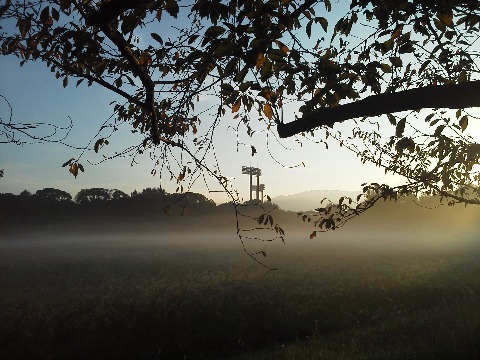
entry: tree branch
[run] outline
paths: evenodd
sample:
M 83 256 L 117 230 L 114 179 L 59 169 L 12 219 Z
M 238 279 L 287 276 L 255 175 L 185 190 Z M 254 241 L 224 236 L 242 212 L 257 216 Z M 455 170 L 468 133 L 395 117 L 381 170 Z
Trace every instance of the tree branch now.
M 150 124 L 145 125 L 150 126 L 151 136 L 154 143 L 158 145 L 160 141 L 159 138 L 158 120 L 156 115 L 154 93 L 155 84 L 154 84 L 146 67 L 141 64 L 139 60 L 132 51 L 131 44 L 129 44 L 119 32 L 119 31 L 109 24 L 105 25 L 101 25 L 100 28 L 107 37 L 115 44 L 122 55 L 127 61 L 130 66 L 130 69 L 135 76 L 139 77 L 145 89 L 145 108 L 149 113 Z
M 0 7 L 0 17 L 7 11 L 11 4 L 11 0 L 6 0 L 4 5 Z
M 129 9 L 135 9 L 148 1 L 120 0 L 115 0 L 102 3 L 99 9 L 95 10 L 87 5 L 86 10 L 80 6 L 77 2 L 74 2 L 75 6 L 85 19 L 87 23 L 98 27 L 117 48 L 120 52 L 124 59 L 126 59 L 133 74 L 141 80 L 145 90 L 145 101 L 142 106 L 148 113 L 149 120 L 145 127 L 150 128 L 152 141 L 157 145 L 160 143 L 160 135 L 158 125 L 158 121 L 155 106 L 154 90 L 155 86 L 147 69 L 139 60 L 134 53 L 131 45 L 111 23 L 113 19 Z
M 306 131 L 310 131 L 317 127 L 324 125 L 331 127 L 336 123 L 361 117 L 368 117 L 377 116 L 390 113 L 427 108 L 446 108 L 457 109 L 473 107 L 480 107 L 480 81 L 464 82 L 466 83 L 435 86 L 430 86 L 418 88 L 392 93 L 373 95 L 360 100 L 333 108 L 323 108 L 305 115 L 301 118 L 286 124 L 282 123 L 278 124 L 277 129 L 278 133 L 281 138 L 286 138 Z
M 115 86 L 111 84 L 100 78 L 90 75 L 75 68 L 71 66 L 66 65 L 54 59 L 49 59 L 49 61 L 59 68 L 67 72 L 67 74 L 73 74 L 80 78 L 84 78 L 90 81 L 94 82 L 115 93 L 123 97 L 131 103 L 135 104 L 141 107 L 145 107 L 145 103 L 141 102 L 135 97 L 129 94 Z

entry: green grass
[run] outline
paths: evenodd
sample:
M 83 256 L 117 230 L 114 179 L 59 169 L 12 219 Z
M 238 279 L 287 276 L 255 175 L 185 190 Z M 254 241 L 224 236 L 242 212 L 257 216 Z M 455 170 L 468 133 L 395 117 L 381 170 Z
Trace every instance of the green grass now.
M 480 332 L 480 249 L 474 246 L 413 249 L 350 246 L 319 241 L 312 243 L 291 240 L 287 245 L 272 248 L 268 258 L 278 267 L 279 271 L 269 271 L 249 260 L 231 234 L 222 236 L 197 235 L 185 242 L 185 235 L 139 237 L 133 234 L 109 235 L 102 234 L 75 239 L 52 240 L 48 237 L 29 240 L 0 241 L 0 359 L 307 359 L 478 359 Z

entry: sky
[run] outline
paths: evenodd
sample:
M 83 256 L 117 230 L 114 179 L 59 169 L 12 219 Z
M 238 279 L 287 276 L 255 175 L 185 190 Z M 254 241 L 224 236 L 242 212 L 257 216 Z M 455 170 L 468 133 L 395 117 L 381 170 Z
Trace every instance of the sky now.
M 265 193 L 272 197 L 293 194 L 315 189 L 338 190 L 359 190 L 363 182 L 398 181 L 391 176 L 385 176 L 384 171 L 369 164 L 361 164 L 354 154 L 331 143 L 327 151 L 323 145 L 305 141 L 301 147 L 292 139 L 281 142 L 293 150 L 286 150 L 278 146 L 270 134 L 272 155 L 283 164 L 278 164 L 267 151 L 266 133 L 255 134 L 251 139 L 243 135 L 245 145 L 236 147 L 236 132 L 227 126 L 236 124 L 228 112 L 223 123 L 217 131 L 214 142 L 220 166 L 225 176 L 234 177 L 232 184 L 244 199 L 248 198 L 248 176 L 240 174 L 242 165 L 258 167 L 262 169 L 261 183 L 265 184 Z M 131 165 L 131 158 L 115 158 L 97 165 L 90 165 L 86 160 L 94 161 L 99 158 L 91 151 L 84 155 L 82 163 L 86 169 L 76 179 L 61 165 L 70 158 L 77 157 L 82 152 L 61 144 L 47 143 L 19 145 L 11 144 L 0 144 L 0 168 L 4 169 L 5 175 L 0 181 L 0 192 L 17 194 L 26 189 L 31 192 L 48 187 L 55 187 L 69 192 L 74 195 L 83 188 L 97 187 L 116 188 L 128 193 L 145 188 L 162 186 L 172 193 L 177 187 L 176 181 L 168 182 L 150 174 L 154 164 L 147 154 L 136 159 L 138 164 Z M 85 145 L 96 135 L 99 128 L 112 115 L 112 107 L 108 104 L 116 98 L 99 87 L 79 87 L 69 86 L 65 88 L 42 63 L 28 63 L 21 68 L 14 57 L 1 57 L 0 62 L 3 70 L 0 74 L 0 93 L 8 99 L 13 111 L 13 122 L 47 122 L 62 126 L 69 125 L 69 116 L 73 122 L 73 128 L 65 142 L 71 145 L 80 147 Z M 193 189 L 218 202 L 228 201 L 226 194 L 210 192 L 200 183 Z M 134 144 L 136 139 L 128 128 L 124 128 L 121 135 L 112 140 L 112 144 Z M 1 108 L 2 120 L 7 118 L 9 109 L 3 101 Z M 222 189 L 210 180 L 210 189 L 214 191 Z M 252 157 L 250 145 L 256 146 L 258 153 Z M 297 166 L 303 162 L 304 166 Z
M 251 139 L 242 133 L 239 138 L 244 145 L 236 146 L 237 134 L 230 126 L 237 124 L 231 113 L 227 112 L 216 132 L 214 142 L 220 168 L 243 199 L 248 199 L 249 176 L 241 174 L 241 166 L 252 166 L 262 168 L 261 184 L 265 184 L 265 193 L 271 197 L 294 194 L 310 190 L 335 190 L 360 191 L 362 183 L 379 182 L 394 185 L 401 183 L 403 179 L 390 174 L 385 175 L 384 170 L 369 164 L 362 164 L 355 154 L 330 141 L 328 151 L 324 145 L 302 140 L 302 146 L 294 139 L 285 139 L 280 146 L 270 134 L 268 148 L 266 132 L 256 133 Z M 14 144 L 0 144 L 0 169 L 4 169 L 4 177 L 0 179 L 0 192 L 17 194 L 26 189 L 31 192 L 48 187 L 53 187 L 67 191 L 74 196 L 80 189 L 95 187 L 119 189 L 127 193 L 149 187 L 161 186 L 171 193 L 175 191 L 178 183 L 150 174 L 155 162 L 146 154 L 135 159 L 137 163 L 132 165 L 132 158 L 117 158 L 93 165 L 103 158 L 91 151 L 83 155 L 81 162 L 86 170 L 75 178 L 61 165 L 71 158 L 77 158 L 81 151 L 65 145 L 46 142 L 19 146 Z M 90 87 L 70 85 L 64 88 L 61 79 L 57 80 L 45 65 L 39 62 L 25 64 L 22 68 L 15 57 L 0 57 L 0 94 L 6 97 L 13 110 L 13 121 L 21 123 L 44 122 L 65 126 L 69 124 L 69 117 L 73 122 L 73 129 L 64 143 L 78 147 L 83 147 L 94 139 L 100 127 L 114 112 L 109 103 L 117 98 L 109 92 L 96 85 Z M 126 127 L 117 133 L 104 153 L 108 155 L 127 146 L 136 144 L 139 138 Z M 225 193 L 215 192 L 223 189 L 212 179 L 207 179 L 208 188 L 199 180 L 190 190 L 201 193 L 219 203 L 229 200 Z M 5 102 L 0 98 L 0 117 L 5 121 L 9 115 L 9 110 Z M 294 117 L 295 106 L 286 104 L 284 109 L 286 122 Z M 202 101 L 204 106 L 215 100 L 206 96 Z M 257 155 L 251 156 L 251 144 L 257 148 Z M 211 119 L 203 119 L 205 127 Z M 335 129 L 343 129 L 341 124 Z

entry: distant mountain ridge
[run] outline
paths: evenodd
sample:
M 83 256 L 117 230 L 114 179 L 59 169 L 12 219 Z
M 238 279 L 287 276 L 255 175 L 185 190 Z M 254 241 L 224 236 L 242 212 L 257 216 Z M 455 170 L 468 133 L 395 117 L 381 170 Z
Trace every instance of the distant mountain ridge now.
M 345 196 L 355 199 L 360 192 L 358 191 L 329 190 L 328 190 L 312 190 L 292 195 L 283 195 L 272 198 L 272 202 L 277 204 L 282 210 L 299 211 L 306 211 L 313 210 L 319 207 L 322 207 L 322 199 L 326 198 L 332 202 L 338 201 L 340 197 Z M 324 201 L 323 206 L 326 205 Z

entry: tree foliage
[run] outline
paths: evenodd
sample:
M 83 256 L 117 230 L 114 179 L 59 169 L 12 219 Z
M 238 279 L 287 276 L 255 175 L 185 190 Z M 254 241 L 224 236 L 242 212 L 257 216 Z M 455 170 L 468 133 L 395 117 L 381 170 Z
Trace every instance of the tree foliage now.
M 8 0 L 0 11 L 3 29 L 0 36 L 2 55 L 12 54 L 18 57 L 21 65 L 27 61 L 41 60 L 67 86 L 99 85 L 124 99 L 113 103 L 116 123 L 128 123 L 145 138 L 133 151 L 140 152 L 154 148 L 161 149 L 157 164 L 165 163 L 166 155 L 176 148 L 192 157 L 196 166 L 210 173 L 225 187 L 227 180 L 204 164 L 215 127 L 228 110 L 251 133 L 251 120 L 260 116 L 266 129 L 277 132 L 280 137 L 312 134 L 318 126 L 324 129 L 315 133 L 314 138 L 326 143 L 327 139 L 335 141 L 355 152 L 362 162 L 368 161 L 407 178 L 407 183 L 400 187 L 365 185 L 366 192 L 376 191 L 378 198 L 395 198 L 403 194 L 436 193 L 459 202 L 478 204 L 478 175 L 475 167 L 480 157 L 480 145 L 467 135 L 469 120 L 474 119 L 464 108 L 480 106 L 478 55 L 475 45 L 479 41 L 480 5 L 477 1 L 447 0 L 436 1 L 416 0 L 351 0 L 345 14 L 336 20 L 339 4 L 326 0 L 287 1 L 229 0 L 201 0 L 181 2 L 176 0 L 111 0 L 107 1 L 41 0 L 28 3 Z M 218 100 L 208 113 L 213 119 L 209 128 L 200 133 L 202 111 L 197 110 L 199 97 L 206 94 L 212 95 Z M 198 172 L 180 163 L 178 170 L 166 167 L 173 180 L 177 180 L 180 192 L 187 175 L 196 176 Z M 351 135 L 345 136 L 331 128 L 338 122 L 356 119 Z M 284 123 L 282 108 L 299 104 L 300 117 Z M 109 141 L 100 136 L 93 147 L 97 153 Z M 72 159 L 67 162 L 73 175 L 78 175 L 78 160 Z M 367 203 L 351 206 L 354 215 L 369 207 Z M 378 130 L 393 127 L 391 137 Z M 185 140 L 187 136 L 193 137 L 193 149 Z M 447 112 L 444 108 L 457 109 L 456 113 Z
M 68 193 L 65 191 L 53 188 L 44 188 L 44 189 L 36 191 L 36 196 L 39 198 L 51 201 L 70 201 L 72 200 L 72 196 Z
M 91 188 L 89 189 L 82 189 L 75 197 L 75 202 L 81 204 L 93 203 L 101 201 L 102 202 L 124 198 L 129 196 L 121 191 L 116 189 L 110 190 L 112 189 L 96 188 Z
M 186 215 L 194 215 L 192 221 L 205 215 L 218 213 L 220 215 L 224 214 L 221 208 L 217 209 L 216 203 L 200 194 L 193 193 L 177 194 L 170 194 L 161 189 L 145 189 L 141 192 L 134 192 L 129 196 L 120 190 L 99 188 L 83 189 L 76 194 L 74 202 L 68 192 L 53 188 L 45 188 L 33 194 L 25 189 L 20 195 L 6 194 L 0 194 L 0 225 L 5 227 L 8 223 L 13 228 L 30 224 L 35 225 L 45 225 L 62 224 L 69 226 L 73 223 L 78 223 L 80 228 L 86 223 L 99 224 L 110 221 L 123 223 L 136 222 L 144 224 L 146 219 L 160 223 L 176 222 L 181 225 L 180 217 Z

